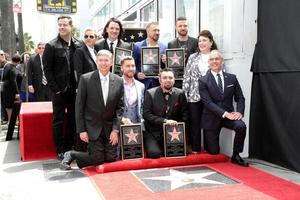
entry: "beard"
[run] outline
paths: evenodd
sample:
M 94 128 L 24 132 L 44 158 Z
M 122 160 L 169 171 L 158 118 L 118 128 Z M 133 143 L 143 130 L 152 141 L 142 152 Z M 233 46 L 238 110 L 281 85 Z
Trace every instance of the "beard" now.
M 129 78 L 133 78 L 135 73 L 133 72 L 127 72 L 123 74 L 125 75 L 125 76 Z
M 168 91 L 172 89 L 173 85 L 171 84 L 166 84 L 162 86 L 164 90 L 168 90 Z
M 182 36 L 186 36 L 188 32 L 186 31 L 180 31 L 182 32 L 178 32 L 178 35 Z

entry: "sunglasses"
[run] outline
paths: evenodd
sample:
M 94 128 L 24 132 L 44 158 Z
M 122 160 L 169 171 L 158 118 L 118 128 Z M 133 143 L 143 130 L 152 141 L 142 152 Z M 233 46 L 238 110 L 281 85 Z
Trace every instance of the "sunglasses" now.
M 38 47 L 38 49 L 44 49 L 46 47 Z
M 93 35 L 84 35 L 84 38 L 87 39 L 87 38 L 94 39 L 96 37 Z

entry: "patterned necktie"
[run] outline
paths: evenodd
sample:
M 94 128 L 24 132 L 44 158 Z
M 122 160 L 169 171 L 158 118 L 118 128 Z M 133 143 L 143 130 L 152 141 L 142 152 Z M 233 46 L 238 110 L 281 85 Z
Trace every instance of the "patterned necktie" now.
M 106 105 L 108 93 L 107 88 L 107 77 L 103 77 L 101 80 L 102 91 L 104 103 Z
M 41 63 L 42 75 L 42 83 L 43 85 L 47 85 L 47 80 L 45 76 L 43 64 L 41 55 L 40 58 Z
M 222 80 L 220 74 L 217 74 L 218 80 L 218 87 L 221 93 L 223 93 L 223 89 Z
M 114 52 L 113 45 L 115 43 L 111 42 L 110 45 L 110 51 L 113 55 Z

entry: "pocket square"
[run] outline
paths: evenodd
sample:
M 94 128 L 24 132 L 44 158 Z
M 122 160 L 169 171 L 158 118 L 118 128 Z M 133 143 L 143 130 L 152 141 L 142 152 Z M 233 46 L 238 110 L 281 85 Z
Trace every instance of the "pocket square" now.
M 225 86 L 228 88 L 234 86 L 234 84 L 230 84 L 232 85 Z

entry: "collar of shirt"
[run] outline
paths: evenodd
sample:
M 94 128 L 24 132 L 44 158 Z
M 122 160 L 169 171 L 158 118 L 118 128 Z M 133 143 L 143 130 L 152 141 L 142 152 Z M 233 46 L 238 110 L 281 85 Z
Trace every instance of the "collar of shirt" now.
M 134 78 L 132 78 L 132 82 L 130 83 L 126 81 L 124 77 L 123 78 L 123 84 L 130 87 L 134 86 L 135 84 Z
M 96 57 L 94 48 L 92 48 L 87 45 L 86 45 L 91 55 L 95 62 L 96 62 Z
M 146 39 L 146 43 L 148 47 L 159 47 L 159 42 L 157 41 L 156 45 L 150 45 L 150 42 L 149 44 L 148 39 Z
M 223 89 L 224 87 L 224 78 L 222 70 L 217 73 L 213 71 L 211 71 L 212 75 L 213 75 L 216 82 L 218 85 L 218 78 L 217 74 L 221 74 L 220 75 L 222 81 Z
M 109 74 L 111 73 L 109 73 L 105 76 L 99 71 L 101 70 L 98 70 L 101 82 L 104 78 L 108 79 L 106 80 L 109 81 Z
M 171 90 L 165 90 L 162 88 L 161 87 L 162 92 L 164 95 L 169 94 L 171 95 L 172 93 L 172 87 Z
M 220 74 L 221 78 L 223 77 L 223 73 L 222 70 L 217 73 L 213 71 L 211 71 L 211 72 L 215 78 L 217 78 L 217 74 Z
M 113 48 L 115 49 L 117 45 L 118 41 L 118 39 L 114 40 L 116 41 L 111 41 L 107 38 L 106 40 L 108 45 L 108 47 L 110 47 L 110 43 L 113 43 Z

